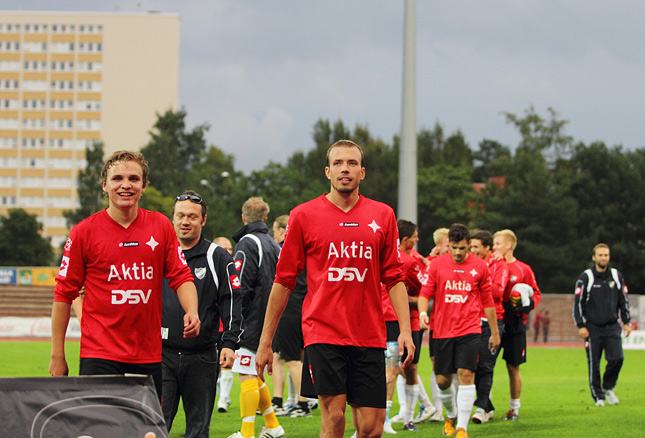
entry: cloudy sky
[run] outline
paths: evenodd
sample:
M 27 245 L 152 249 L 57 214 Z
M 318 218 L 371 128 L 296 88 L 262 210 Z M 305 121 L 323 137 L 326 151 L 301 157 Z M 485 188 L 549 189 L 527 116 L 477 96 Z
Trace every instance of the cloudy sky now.
M 343 120 L 350 127 L 363 123 L 373 135 L 389 142 L 400 128 L 403 28 L 403 0 L 246 1 L 240 0 L 177 1 L 69 0 L 62 2 L 39 0 L 0 0 L 0 9 L 55 10 L 142 12 L 154 10 L 181 14 L 180 103 L 187 110 L 189 127 L 206 122 L 211 125 L 208 141 L 236 157 L 236 168 L 247 172 L 264 167 L 270 160 L 282 162 L 294 151 L 312 148 L 311 131 L 317 119 Z M 565 131 L 579 141 L 590 142 L 597 140 L 631 149 L 645 146 L 643 125 L 645 58 L 645 2 L 638 0 L 607 1 L 603 0 L 460 0 L 418 0 L 417 11 L 417 128 L 432 127 L 438 120 L 449 134 L 460 129 L 473 149 L 486 137 L 513 146 L 520 137 L 499 112 L 506 111 L 520 114 L 532 105 L 545 118 L 550 106 L 571 122 Z

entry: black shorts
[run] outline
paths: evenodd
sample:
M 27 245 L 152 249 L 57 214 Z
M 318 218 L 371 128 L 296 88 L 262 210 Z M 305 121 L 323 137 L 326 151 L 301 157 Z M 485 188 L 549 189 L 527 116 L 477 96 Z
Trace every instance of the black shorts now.
M 513 365 L 518 366 L 526 362 L 526 332 L 514 333 L 505 330 L 502 335 L 500 348 L 503 349 L 503 359 L 506 361 L 507 365 Z
M 422 341 L 423 331 L 412 331 L 412 337 L 415 347 L 415 351 L 412 363 L 418 364 L 420 358 L 420 354 Z M 403 363 L 407 357 L 407 351 L 406 349 L 401 359 Z
M 400 334 L 400 330 L 398 321 L 386 321 L 386 333 L 387 339 L 385 339 L 389 342 L 398 341 L 398 337 Z
M 304 345 L 301 322 L 301 318 L 282 318 L 279 323 L 275 334 L 272 346 L 273 351 L 279 354 L 284 361 L 299 361 L 303 360 L 301 355 Z
M 346 394 L 348 403 L 361 407 L 385 408 L 386 398 L 386 387 L 384 350 L 380 348 L 373 348 L 335 345 L 327 344 L 313 344 L 305 347 L 302 378 L 301 393 L 303 397 L 316 398 L 319 394 L 326 395 L 333 395 Z
M 433 336 L 433 331 L 431 330 L 429 330 L 429 348 L 430 356 L 431 358 L 435 356 L 435 342 Z
M 481 334 L 469 334 L 460 337 L 440 339 L 435 339 L 435 374 L 440 375 L 450 375 L 458 371 L 456 369 L 467 369 L 476 372 L 478 364 L 479 345 Z
M 113 361 L 105 359 L 89 358 L 80 358 L 79 375 L 115 375 L 134 374 L 151 375 L 153 379 L 158 396 L 161 402 L 162 392 L 162 362 L 154 363 L 136 364 Z

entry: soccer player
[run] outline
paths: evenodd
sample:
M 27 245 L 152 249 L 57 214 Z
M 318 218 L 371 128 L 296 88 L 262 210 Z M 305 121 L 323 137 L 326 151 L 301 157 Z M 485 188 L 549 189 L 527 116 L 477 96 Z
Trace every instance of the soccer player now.
M 385 284 L 399 323 L 399 356 L 408 351 L 404 367 L 412 361 L 415 349 L 411 336 L 408 300 L 401 263 L 398 256 L 396 218 L 390 207 L 359 195 L 359 185 L 365 176 L 362 148 L 349 140 L 340 140 L 328 148 L 325 173 L 331 184 L 330 192 L 295 208 L 291 213 L 271 295 L 257 357 L 257 370 L 260 375 L 267 364 L 270 375 L 272 358 L 271 343 L 279 318 L 295 285 L 298 273 L 306 266 L 308 290 L 302 312 L 305 349 L 302 395 L 308 397 L 318 396 L 322 414 L 321 437 L 342 437 L 345 429 L 345 410 L 348 402 L 351 406 L 358 438 L 381 436 L 385 417 L 386 392 L 384 350 L 386 346 L 386 336 L 381 303 L 381 283 Z
M 52 349 L 49 370 L 52 376 L 64 376 L 68 374 L 64 346 L 71 305 L 84 284 L 83 316 L 81 322 L 80 375 L 152 374 L 158 396 L 162 395 L 162 341 L 160 332 L 162 315 L 162 278 L 168 278 L 171 288 L 175 291 L 184 311 L 182 336 L 189 338 L 199 335 L 200 324 L 196 289 L 172 225 L 163 214 L 138 208 L 138 203 L 148 183 L 148 165 L 141 153 L 117 150 L 105 163 L 101 172 L 101 186 L 109 201 L 108 208 L 93 215 L 73 227 L 64 248 L 61 266 L 56 282 L 52 312 Z
M 470 234 L 468 228 L 461 224 L 454 224 L 450 227 L 449 236 L 450 254 L 439 257 L 431 263 L 428 273 L 428 280 L 421 290 L 418 304 L 421 326 L 426 328 L 430 321 L 427 312 L 430 299 L 434 299 L 432 314 L 434 319 L 433 326 L 435 349 L 435 371 L 442 401 L 447 415 L 443 430 L 443 435 L 450 436 L 455 435 L 459 438 L 467 438 L 467 427 L 476 396 L 475 379 L 481 333 L 481 314 L 483 310 L 490 321 L 496 320 L 487 263 L 469 253 Z M 500 345 L 500 339 L 497 325 L 493 323 L 488 344 L 488 349 L 495 350 Z M 459 384 L 456 407 L 454 401 L 453 375 L 456 371 Z
M 260 197 L 251 197 L 242 205 L 242 218 L 244 225 L 232 238 L 237 243 L 234 249 L 234 261 L 241 281 L 242 313 L 244 320 L 244 330 L 240 343 L 241 347 L 236 353 L 232 371 L 239 374 L 241 383 L 240 404 L 242 423 L 241 430 L 233 434 L 228 438 L 241 438 L 254 437 L 255 417 L 258 408 L 264 419 L 265 426 L 260 437 L 279 438 L 284 437 L 284 431 L 277 418 L 271 403 L 270 391 L 264 381 L 259 378 L 256 371 L 255 362 L 267 304 L 275 273 L 276 266 L 280 252 L 280 248 L 273 238 L 268 235 L 268 228 L 265 222 L 269 211 L 269 205 Z
M 207 207 L 202 197 L 194 191 L 187 191 L 176 197 L 172 211 L 172 221 L 186 260 L 192 272 L 198 295 L 198 312 L 202 324 L 199 336 L 187 339 L 183 338 L 183 311 L 175 293 L 165 280 L 163 286 L 162 313 L 162 329 L 163 413 L 168 430 L 170 432 L 181 398 L 186 418 L 185 438 L 208 438 L 212 413 L 215 402 L 219 363 L 222 367 L 232 367 L 234 359 L 234 351 L 238 349 L 241 332 L 241 300 L 237 275 L 231 255 L 223 248 L 205 239 L 201 233 L 207 219 Z M 219 360 L 217 345 L 219 334 L 220 316 L 224 323 L 224 329 L 221 338 Z
M 619 400 L 614 391 L 624 358 L 621 336 L 621 328 L 617 320 L 620 314 L 626 336 L 631 333 L 628 294 L 628 289 L 622 274 L 614 268 L 609 268 L 610 248 L 605 243 L 599 243 L 593 249 L 592 259 L 594 263 L 593 267 L 584 271 L 579 277 L 576 283 L 573 316 L 581 338 L 585 339 L 585 348 L 587 356 L 591 394 L 597 406 L 604 406 L 606 401 L 613 405 L 618 404 Z M 603 349 L 607 363 L 602 381 L 600 374 L 600 365 Z
M 504 317 L 504 329 L 501 347 L 504 351 L 503 357 L 506 362 L 509 377 L 510 393 L 509 410 L 502 420 L 518 421 L 519 416 L 521 385 L 520 365 L 526 362 L 526 328 L 529 312 L 537 306 L 541 298 L 541 294 L 530 266 L 514 258 L 514 251 L 517 245 L 517 237 L 512 230 L 505 229 L 494 233 L 493 248 L 496 253 L 505 260 L 509 268 L 509 280 L 502 301 L 505 310 Z M 521 303 L 514 304 L 510 303 L 510 294 L 514 286 L 520 283 L 526 284 L 533 289 L 533 295 L 529 300 L 529 306 L 522 306 Z
M 475 380 L 477 392 L 477 398 L 474 404 L 477 408 L 472 418 L 474 423 L 480 424 L 489 421 L 494 416 L 494 407 L 490 398 L 490 394 L 493 383 L 493 373 L 498 354 L 497 350 L 491 351 L 488 347 L 488 341 L 491 333 L 490 322 L 482 311 L 481 320 L 482 335 L 480 340 L 478 365 Z M 488 231 L 477 231 L 470 239 L 470 251 L 476 256 L 487 262 L 496 314 L 496 322 L 499 334 L 503 333 L 504 323 L 503 319 L 504 313 L 502 302 L 502 297 L 509 279 L 508 266 L 504 260 L 494 258 L 492 253 L 493 237 Z

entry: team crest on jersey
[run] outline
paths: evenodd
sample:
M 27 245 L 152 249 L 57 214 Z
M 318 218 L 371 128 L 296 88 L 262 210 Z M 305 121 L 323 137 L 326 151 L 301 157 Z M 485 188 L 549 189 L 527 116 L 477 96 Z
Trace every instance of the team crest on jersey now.
M 518 279 L 516 275 L 511 275 L 510 278 L 510 282 L 514 284 L 515 283 L 516 283 Z
M 204 267 L 198 267 L 200 268 L 195 268 L 195 277 L 196 277 L 200 280 L 201 280 L 205 277 L 206 273 L 206 268 Z
M 476 269 L 473 268 L 469 273 L 474 277 L 479 273 L 476 270 Z
M 242 267 L 243 264 L 241 260 L 235 260 L 235 269 L 238 271 L 240 271 Z
M 64 247 L 64 251 L 70 251 L 72 246 L 72 241 L 69 237 L 66 242 Z
M 187 263 L 182 249 L 181 246 L 178 246 L 178 254 L 181 261 L 183 265 L 187 265 Z
M 378 229 L 382 228 L 373 220 L 368 226 L 369 227 L 373 230 L 374 233 L 376 233 Z
M 66 277 L 68 269 L 69 263 L 69 259 L 67 256 L 63 256 L 62 259 L 59 271 L 59 276 L 64 277 Z
M 150 240 L 145 244 L 149 245 L 153 252 L 155 250 L 156 246 L 160 245 L 159 244 L 159 243 L 155 241 L 155 240 L 152 235 L 150 238 Z
M 628 289 L 626 285 L 624 285 L 623 288 L 623 292 L 624 294 L 628 294 Z
M 241 283 L 238 276 L 237 275 L 233 275 L 232 277 L 231 275 L 231 284 L 233 288 L 234 289 L 238 289 L 241 287 Z
M 582 289 L 580 286 L 577 286 L 575 290 L 575 295 L 581 295 Z

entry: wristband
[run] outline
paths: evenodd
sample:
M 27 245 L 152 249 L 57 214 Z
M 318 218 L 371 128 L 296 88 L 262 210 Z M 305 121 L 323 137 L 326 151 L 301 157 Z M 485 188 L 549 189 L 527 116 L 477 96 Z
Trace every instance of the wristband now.
M 419 317 L 422 317 L 427 316 L 427 312 L 423 311 L 424 312 L 420 312 Z

